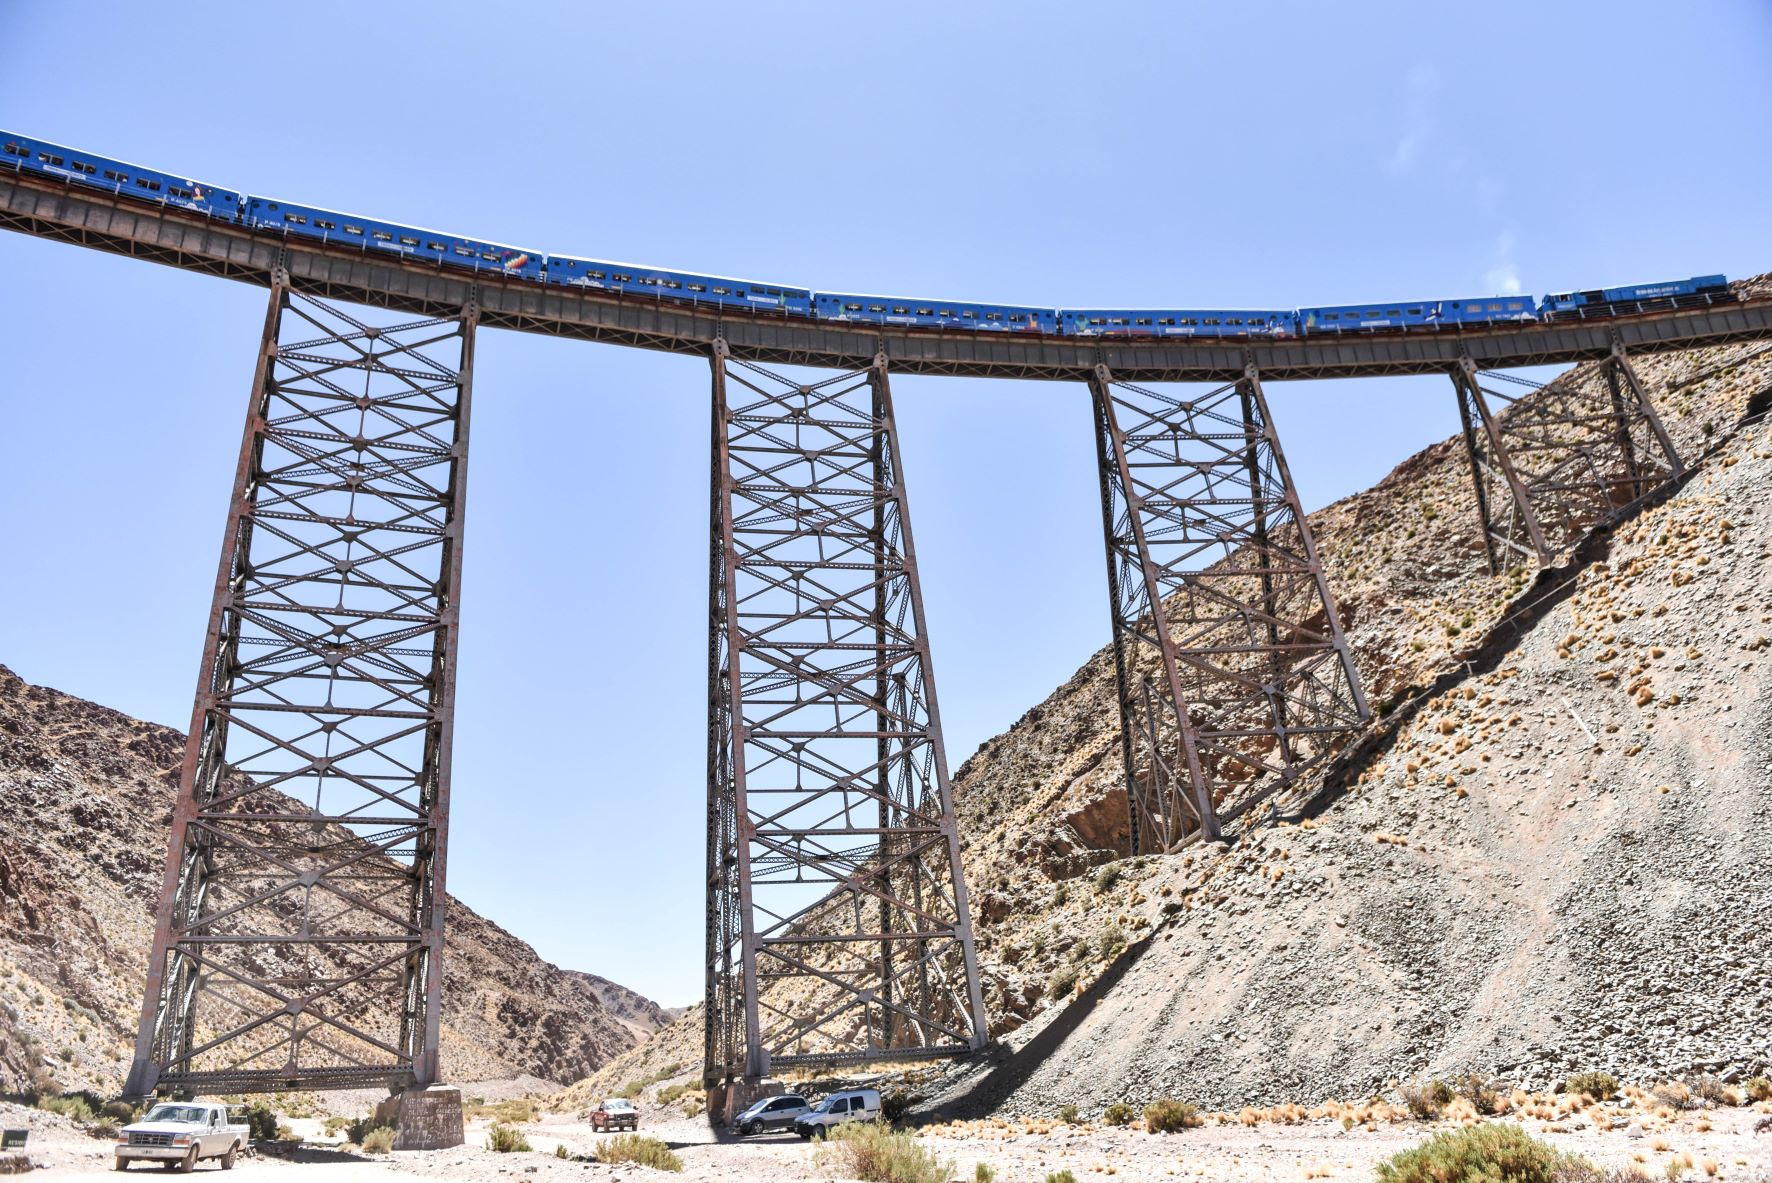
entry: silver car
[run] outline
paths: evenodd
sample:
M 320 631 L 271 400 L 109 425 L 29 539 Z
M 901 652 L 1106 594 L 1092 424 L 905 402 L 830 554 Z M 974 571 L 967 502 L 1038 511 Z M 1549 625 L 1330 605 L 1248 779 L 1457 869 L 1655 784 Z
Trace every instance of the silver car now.
M 732 1124 L 741 1136 L 747 1136 L 774 1129 L 791 1129 L 799 1117 L 809 1112 L 811 1108 L 803 1097 L 792 1094 L 762 1098 L 736 1116 Z

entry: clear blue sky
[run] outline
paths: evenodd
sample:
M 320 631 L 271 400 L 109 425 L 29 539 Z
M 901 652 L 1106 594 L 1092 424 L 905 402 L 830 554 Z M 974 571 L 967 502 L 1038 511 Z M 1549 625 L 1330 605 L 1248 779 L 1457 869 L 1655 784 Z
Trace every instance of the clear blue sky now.
M 545 249 L 847 290 L 1077 304 L 1255 306 L 1478 295 L 1772 268 L 1772 8 L 1765 3 L 1238 5 L 298 3 L 184 7 L 0 0 L 0 126 L 257 192 Z M 600 972 L 676 1005 L 700 997 L 703 899 L 707 366 L 693 359 L 483 331 L 477 365 L 450 888 L 562 965 Z M 0 233 L 0 659 L 25 677 L 155 720 L 185 726 L 264 296 L 261 290 Z M 956 763 L 1047 693 L 1108 638 L 1099 513 L 1084 389 L 1060 385 L 901 377 L 894 381 L 950 753 Z M 1363 487 L 1456 424 L 1448 382 L 1413 379 L 1274 387 L 1275 412 L 1307 504 L 1317 506 Z

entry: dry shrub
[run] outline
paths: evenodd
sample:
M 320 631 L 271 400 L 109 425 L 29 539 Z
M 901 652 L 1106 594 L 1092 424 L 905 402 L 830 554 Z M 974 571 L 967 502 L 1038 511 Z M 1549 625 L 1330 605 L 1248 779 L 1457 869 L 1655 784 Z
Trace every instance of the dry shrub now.
M 1399 1092 L 1411 1115 L 1419 1119 L 1428 1120 L 1438 1117 L 1453 1097 L 1452 1089 L 1442 1080 L 1412 1080 L 1399 1086 Z
M 1442 1118 L 1465 1125 L 1479 1121 L 1479 1113 L 1475 1106 L 1469 1100 L 1462 1096 L 1455 1096 L 1446 1106 L 1442 1112 Z
M 1168 1133 L 1203 1125 L 1203 1120 L 1196 1106 L 1191 1103 L 1170 1098 L 1163 1098 L 1146 1107 L 1144 1117 L 1147 1132 L 1156 1133 Z
M 1586 1095 L 1598 1101 L 1611 1100 L 1616 1096 L 1619 1088 L 1619 1082 L 1613 1074 L 1602 1071 L 1588 1071 L 1570 1075 L 1565 1084 L 1565 1092 L 1571 1096 Z
M 383 1126 L 371 1130 L 364 1135 L 360 1144 L 364 1151 L 371 1154 L 383 1154 L 393 1151 L 397 1132 L 392 1128 Z
M 1110 1105 L 1104 1110 L 1103 1117 L 1104 1123 L 1110 1126 L 1126 1126 L 1133 1120 L 1135 1112 L 1131 1106 L 1122 1102 L 1117 1102 Z
M 676 1172 L 682 1172 L 683 1163 L 666 1144 L 658 1139 L 633 1133 L 621 1133 L 605 1139 L 595 1149 L 596 1161 L 605 1164 L 625 1163 L 629 1162 L 655 1169 Z
M 1706 1074 L 1688 1078 L 1687 1084 L 1695 1098 L 1713 1105 L 1730 1104 L 1730 1089 L 1721 1079 L 1713 1075 Z
M 1752 1102 L 1759 1102 L 1772 1101 L 1772 1079 L 1765 1076 L 1760 1076 L 1749 1079 L 1743 1086 L 1747 1099 Z
M 1477 1114 L 1488 1116 L 1504 1112 L 1507 1106 L 1507 1096 L 1508 1086 L 1483 1072 L 1473 1071 L 1461 1075 L 1454 1083 L 1455 1092 L 1470 1104 Z
M 532 1147 L 522 1132 L 507 1124 L 499 1123 L 489 1128 L 486 1145 L 489 1150 L 502 1153 L 531 1151 Z
M 878 1122 L 849 1122 L 831 1129 L 817 1154 L 818 1165 L 833 1167 L 844 1177 L 872 1183 L 948 1183 L 956 1173 L 953 1164 L 943 1162 L 908 1133 L 896 1132 Z
M 1420 1145 L 1400 1153 L 1377 1167 L 1378 1183 L 1544 1183 L 1563 1183 L 1587 1164 L 1582 1160 L 1569 1158 L 1548 1143 L 1533 1138 L 1514 1123 L 1490 1123 L 1440 1133 Z
M 1239 1112 L 1238 1119 L 1244 1126 L 1253 1127 L 1258 1125 L 1261 1119 L 1261 1113 L 1253 1107 L 1245 1107 Z
M 1685 1110 L 1695 1107 L 1698 1103 L 1691 1088 L 1686 1084 L 1679 1082 L 1665 1082 L 1652 1087 L 1651 1092 L 1655 1099 L 1663 1105 L 1674 1110 Z

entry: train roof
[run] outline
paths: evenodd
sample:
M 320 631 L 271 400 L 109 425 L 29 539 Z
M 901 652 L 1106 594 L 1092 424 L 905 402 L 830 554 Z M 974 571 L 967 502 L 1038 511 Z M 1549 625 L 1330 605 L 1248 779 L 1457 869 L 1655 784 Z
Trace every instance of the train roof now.
M 280 206 L 285 206 L 327 214 L 360 222 L 381 224 L 431 235 L 526 253 L 544 259 L 548 253 L 542 250 L 420 226 L 377 216 L 361 215 L 326 206 L 315 205 L 288 199 L 246 194 L 246 201 L 260 201 Z
M 141 165 L 116 157 L 80 149 L 39 137 L 0 129 L 0 136 L 26 140 L 66 153 L 88 156 L 139 171 L 161 176 L 182 178 L 190 185 L 201 185 L 224 190 L 238 197 L 245 197 L 244 191 L 234 190 L 218 182 L 200 180 L 184 173 L 176 173 L 160 168 Z
M 571 255 L 550 251 L 546 256 L 550 259 L 557 258 L 574 262 L 595 264 L 599 266 L 629 268 L 638 271 L 665 272 L 672 274 L 754 286 L 760 284 L 767 286 L 813 293 L 812 289 L 804 285 L 749 279 L 740 277 L 719 275 L 674 267 Z
M 1232 315 L 1247 316 L 1270 315 L 1293 315 L 1296 310 L 1291 308 L 1275 309 L 1148 307 L 1114 307 L 1064 307 L 1057 310 L 1062 314 L 1087 314 L 1096 313 L 1121 314 L 1138 314 L 1153 313 L 1187 315 Z
M 820 289 L 815 292 L 820 296 L 841 299 L 881 300 L 920 304 L 957 305 L 1004 308 L 1010 308 L 1022 311 L 1056 313 L 1057 309 L 1050 305 L 1027 305 L 1018 303 L 984 300 L 962 300 L 950 298 L 931 298 L 889 294 L 842 292 L 836 292 Z
M 1534 297 L 1526 292 L 1509 294 L 1468 297 L 1397 300 L 1391 299 L 1336 305 L 1303 305 L 1298 311 L 1328 311 L 1361 310 L 1399 305 L 1413 305 L 1420 306 L 1440 304 L 1461 304 L 1479 302 L 1514 300 L 1531 301 Z

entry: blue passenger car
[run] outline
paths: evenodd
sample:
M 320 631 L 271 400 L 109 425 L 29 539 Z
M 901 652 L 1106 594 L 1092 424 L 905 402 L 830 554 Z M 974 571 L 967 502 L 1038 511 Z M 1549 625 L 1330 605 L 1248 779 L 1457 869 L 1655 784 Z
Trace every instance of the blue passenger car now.
M 1121 336 L 1285 337 L 1296 334 L 1296 313 L 1290 310 L 1176 310 L 1064 309 L 1059 312 L 1060 332 L 1068 336 Z
M 1539 305 L 1541 315 L 1569 314 L 1580 315 L 1588 309 L 1600 314 L 1613 314 L 1634 309 L 1617 307 L 1621 305 L 1635 305 L 1653 301 L 1676 301 L 1682 297 L 1705 296 L 1725 296 L 1729 293 L 1725 275 L 1718 274 L 1679 280 L 1546 295 Z
M 781 311 L 799 315 L 811 315 L 813 294 L 806 288 L 689 273 L 632 264 L 550 255 L 546 262 L 548 283 L 636 294 L 691 303 L 707 303 L 763 311 Z
M 242 199 L 237 192 L 16 134 L 0 131 L 0 165 L 74 182 L 123 196 L 181 207 L 231 221 L 239 219 Z
M 1298 310 L 1302 331 L 1308 334 L 1389 330 L 1507 322 L 1535 319 L 1531 296 L 1519 294 L 1471 299 L 1374 303 L 1357 305 L 1305 308 Z
M 1057 310 L 1047 308 L 939 300 L 921 300 L 896 297 L 818 292 L 815 298 L 816 315 L 822 320 L 942 328 L 960 328 L 979 331 L 1055 333 L 1057 329 Z
M 331 244 L 412 257 L 479 271 L 486 271 L 540 281 L 545 253 L 303 205 L 255 196 L 247 197 L 245 222 L 254 228 L 274 231 Z

